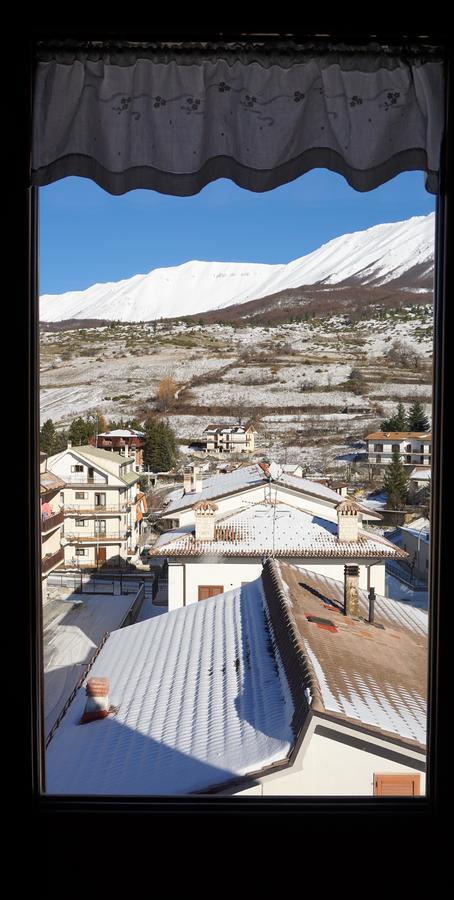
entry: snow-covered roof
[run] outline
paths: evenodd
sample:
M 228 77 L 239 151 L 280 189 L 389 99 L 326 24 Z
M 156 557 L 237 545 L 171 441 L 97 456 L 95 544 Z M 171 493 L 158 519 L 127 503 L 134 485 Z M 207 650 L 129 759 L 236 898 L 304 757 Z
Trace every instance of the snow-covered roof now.
M 114 714 L 82 726 L 78 725 L 85 705 L 85 689 L 80 689 L 48 746 L 46 761 L 46 791 L 51 794 L 184 794 L 195 791 L 203 791 L 264 768 L 277 761 L 285 761 L 295 737 L 292 727 L 294 708 L 278 651 L 273 643 L 261 579 L 246 586 L 112 633 L 96 659 L 89 676 L 110 678 L 109 703 L 117 708 Z
M 430 442 L 432 438 L 431 432 L 391 432 L 377 431 L 366 436 L 366 440 L 376 440 L 384 438 L 390 440 L 403 440 L 413 438 L 424 440 L 426 442 Z
M 404 602 L 377 596 L 375 603 L 375 626 L 359 619 L 353 620 L 344 615 L 343 584 L 300 567 L 273 561 L 295 622 L 295 641 L 307 659 L 311 680 L 312 708 L 340 720 L 358 722 L 383 735 L 397 735 L 405 741 L 425 745 L 426 722 L 427 646 L 428 614 Z M 368 619 L 368 600 L 366 591 L 359 591 L 360 616 Z M 323 619 L 329 626 L 309 620 L 310 614 Z
M 118 429 L 99 434 L 98 437 L 143 437 L 145 433 L 132 429 Z
M 429 482 L 431 479 L 431 469 L 428 467 L 415 467 L 412 471 L 409 477 L 410 480 L 421 481 L 425 481 Z
M 420 517 L 407 525 L 399 526 L 400 531 L 406 532 L 425 542 L 428 542 L 430 537 L 430 521 L 424 517 Z
M 266 472 L 268 467 L 262 468 L 258 463 L 239 468 L 225 474 L 217 474 L 203 480 L 202 490 L 184 494 L 183 486 L 170 494 L 170 501 L 166 507 L 166 515 L 192 506 L 196 502 L 200 500 L 214 499 L 236 493 L 237 491 L 246 490 L 262 483 L 267 484 L 270 480 Z M 327 487 L 306 479 L 286 473 L 279 469 L 279 477 L 273 482 L 303 493 L 332 503 L 338 503 L 343 499 L 341 495 Z
M 214 541 L 196 540 L 193 525 L 184 534 L 180 528 L 166 534 L 167 542 L 160 542 L 158 546 L 150 551 L 150 555 L 183 556 L 261 556 L 273 555 L 297 557 L 376 558 L 394 558 L 408 555 L 384 538 L 359 529 L 357 542 L 339 542 L 337 535 L 337 524 L 284 503 L 260 502 L 240 511 L 224 515 L 216 521 Z

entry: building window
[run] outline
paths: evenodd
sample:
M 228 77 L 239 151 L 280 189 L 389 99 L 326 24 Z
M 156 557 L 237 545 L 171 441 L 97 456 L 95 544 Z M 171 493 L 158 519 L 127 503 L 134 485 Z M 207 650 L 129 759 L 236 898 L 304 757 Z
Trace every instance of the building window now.
M 199 601 L 207 599 L 213 596 L 224 593 L 224 586 L 218 585 L 219 586 L 209 585 L 200 585 L 198 588 L 198 599 Z
M 392 444 L 391 448 L 392 452 L 396 452 L 394 451 L 400 452 L 400 445 L 398 444 Z
M 378 774 L 374 775 L 374 796 L 420 796 L 420 773 L 387 773 L 385 774 Z
M 88 524 L 87 520 L 86 520 L 82 518 L 76 518 L 75 521 L 75 525 L 78 527 L 84 527 Z
M 78 500 L 82 500 L 87 499 L 88 495 L 86 492 L 75 492 L 75 499 Z
M 75 551 L 75 555 L 78 556 L 85 556 L 86 554 L 86 550 L 82 548 L 76 548 Z
M 374 444 L 374 452 L 383 452 L 383 444 Z

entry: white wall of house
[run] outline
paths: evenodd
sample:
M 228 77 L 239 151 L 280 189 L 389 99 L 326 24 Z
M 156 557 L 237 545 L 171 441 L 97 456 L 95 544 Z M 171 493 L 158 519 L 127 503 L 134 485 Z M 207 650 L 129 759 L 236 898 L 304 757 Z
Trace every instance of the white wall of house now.
M 80 545 L 68 545 L 65 546 L 65 566 L 83 566 L 95 567 L 97 564 L 96 558 L 97 550 L 96 544 Z M 110 560 L 114 560 L 120 557 L 125 559 L 127 554 L 127 548 L 126 543 L 118 544 L 103 544 L 101 541 L 98 546 L 106 548 L 106 563 Z M 83 556 L 80 552 L 76 554 L 76 550 L 83 550 Z
M 416 751 L 407 750 L 380 738 L 373 738 L 355 730 L 329 723 L 329 727 L 346 737 L 361 738 L 369 750 L 365 751 L 334 739 L 315 733 L 315 716 L 293 765 L 278 772 L 255 779 L 256 783 L 243 788 L 227 790 L 221 793 L 241 795 L 255 794 L 265 796 L 374 796 L 374 776 L 380 774 L 418 773 L 420 777 L 420 795 L 424 797 L 426 789 L 426 776 L 412 761 L 412 757 L 416 763 L 424 762 L 424 755 Z M 386 751 L 407 755 L 408 762 L 395 761 L 373 751 L 373 747 L 381 747 Z
M 412 533 L 404 528 L 400 528 L 402 539 L 401 547 L 409 553 L 409 559 L 406 561 L 408 565 L 413 566 L 413 574 L 418 578 L 427 578 L 429 569 L 429 542 L 421 534 Z
M 272 499 L 282 502 L 332 522 L 337 522 L 337 515 L 334 501 L 324 501 L 285 487 L 272 484 Z M 246 508 L 250 505 L 262 502 L 269 497 L 269 485 L 260 484 L 246 491 L 239 491 L 225 497 L 212 499 L 218 507 L 216 518 L 233 511 Z M 195 520 L 193 507 L 191 506 L 183 510 L 168 513 L 169 518 L 177 520 L 179 525 L 193 524 Z M 194 495 L 194 502 L 197 502 L 197 495 Z M 165 513 L 163 518 L 167 517 Z
M 403 462 L 419 465 L 430 465 L 431 461 L 431 442 L 415 438 L 407 438 L 403 440 L 397 440 L 377 439 L 368 441 L 368 461 L 373 464 L 387 464 L 392 462 L 393 448 L 398 448 Z
M 169 610 L 193 603 L 198 602 L 198 586 L 214 585 L 223 587 L 220 593 L 239 587 L 244 582 L 249 582 L 261 576 L 262 568 L 261 559 L 251 558 L 234 558 L 230 561 L 225 559 L 217 561 L 197 561 L 191 558 L 181 561 L 169 560 Z M 304 560 L 292 557 L 291 564 L 298 565 L 317 573 L 344 583 L 344 564 L 360 564 L 359 588 L 366 590 L 372 585 L 378 594 L 385 595 L 385 562 L 370 566 L 357 560 Z

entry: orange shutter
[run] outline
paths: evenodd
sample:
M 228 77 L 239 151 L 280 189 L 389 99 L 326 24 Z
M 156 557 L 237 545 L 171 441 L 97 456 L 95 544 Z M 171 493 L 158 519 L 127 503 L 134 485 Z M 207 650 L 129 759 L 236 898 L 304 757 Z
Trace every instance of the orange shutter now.
M 199 601 L 207 599 L 210 597 L 215 596 L 224 592 L 224 586 L 202 585 L 198 587 L 198 599 Z
M 374 795 L 379 796 L 420 796 L 420 773 L 408 773 L 387 774 L 374 774 Z

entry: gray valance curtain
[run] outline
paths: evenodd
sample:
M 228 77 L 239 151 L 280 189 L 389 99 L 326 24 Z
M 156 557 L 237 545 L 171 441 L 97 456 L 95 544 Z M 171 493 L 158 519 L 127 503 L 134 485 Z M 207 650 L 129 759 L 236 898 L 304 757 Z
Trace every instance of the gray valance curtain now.
M 424 170 L 427 190 L 436 194 L 443 129 L 444 99 L 443 62 L 435 51 L 422 57 L 417 50 L 329 48 L 277 44 L 231 45 L 92 45 L 41 47 L 36 72 L 33 125 L 32 183 L 41 187 L 68 175 L 89 177 L 111 194 L 120 194 L 139 187 L 175 195 L 193 195 L 216 178 L 230 178 L 243 188 L 262 192 L 286 183 L 314 168 L 324 167 L 344 176 L 353 189 L 368 191 L 405 170 Z

